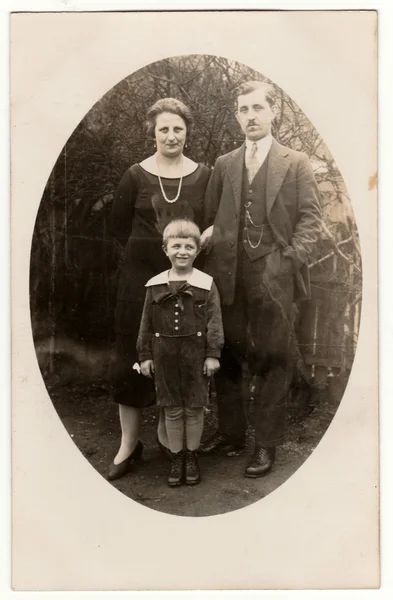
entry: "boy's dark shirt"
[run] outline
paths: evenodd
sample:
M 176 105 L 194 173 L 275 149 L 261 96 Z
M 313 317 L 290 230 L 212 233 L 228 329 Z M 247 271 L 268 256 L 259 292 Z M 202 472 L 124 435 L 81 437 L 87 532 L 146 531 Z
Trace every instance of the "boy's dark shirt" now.
M 177 289 L 171 286 L 168 280 L 168 270 L 160 274 L 148 281 L 146 295 L 137 344 L 138 356 L 140 361 L 153 359 L 152 350 L 152 342 L 153 336 L 162 336 L 175 338 L 194 335 L 198 337 L 204 336 L 206 340 L 205 349 L 205 356 L 219 358 L 224 341 L 219 294 L 215 284 L 210 276 L 194 268 L 191 277 Z

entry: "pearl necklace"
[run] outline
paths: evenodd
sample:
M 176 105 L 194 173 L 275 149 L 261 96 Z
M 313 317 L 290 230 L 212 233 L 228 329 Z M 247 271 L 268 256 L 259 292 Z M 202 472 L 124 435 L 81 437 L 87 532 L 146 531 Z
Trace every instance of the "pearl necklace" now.
M 168 198 L 165 193 L 164 189 L 159 172 L 158 162 L 156 157 L 156 159 L 157 174 L 158 178 L 160 187 L 163 197 L 166 202 L 171 204 L 176 202 L 178 199 L 180 195 L 182 186 L 183 174 L 183 161 L 182 159 L 181 168 L 181 173 L 182 173 L 179 181 L 178 190 L 176 195 L 174 199 L 168 199 Z

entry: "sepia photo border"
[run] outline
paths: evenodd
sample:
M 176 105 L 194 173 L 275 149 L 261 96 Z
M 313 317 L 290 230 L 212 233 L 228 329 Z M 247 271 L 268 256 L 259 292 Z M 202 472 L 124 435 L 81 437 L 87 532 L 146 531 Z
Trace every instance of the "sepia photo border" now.
M 72 15 L 14 15 L 12 33 L 14 44 L 12 59 L 13 142 L 12 146 L 13 180 L 13 305 L 14 367 L 13 383 L 14 563 L 14 587 L 24 589 L 286 589 L 350 587 L 374 587 L 378 585 L 378 448 L 377 410 L 376 189 L 369 190 L 369 179 L 376 171 L 376 77 L 375 16 L 371 13 L 281 13 L 161 14 L 157 20 L 154 14 L 97 14 L 77 15 L 71 28 Z M 34 217 L 47 177 L 65 141 L 93 103 L 122 78 L 145 65 L 167 56 L 188 53 L 211 53 L 231 58 L 258 70 L 282 87 L 298 104 L 323 137 L 339 167 L 351 197 L 363 251 L 364 297 L 360 342 L 347 391 L 332 424 L 316 451 L 290 480 L 263 501 L 235 513 L 203 519 L 204 523 L 154 513 L 123 498 L 82 461 L 54 412 L 37 368 L 29 327 L 26 267 Z M 132 57 L 124 55 L 126 24 L 132 25 L 134 46 L 144 33 L 159 38 L 165 18 L 179 25 L 188 21 L 203 40 L 179 34 L 164 54 L 156 44 Z M 196 544 L 191 550 L 193 570 L 181 568 L 178 579 L 168 563 L 162 547 L 153 547 L 157 537 L 172 535 L 171 547 L 184 549 L 184 542 L 194 535 Z M 137 537 L 139 546 L 127 558 L 136 568 L 126 573 L 115 543 L 119 530 Z M 278 27 L 285 38 L 280 57 L 267 51 L 275 45 Z M 255 33 L 257 26 L 268 31 L 261 41 L 261 56 L 255 57 Z M 23 69 L 22 56 L 28 45 L 34 61 L 29 74 Z M 246 17 L 248 29 L 234 45 L 234 31 Z M 43 551 L 31 556 L 22 550 L 41 539 Z M 351 27 L 353 48 L 342 55 L 347 27 Z M 71 568 L 61 569 L 64 553 L 75 558 Z M 236 570 L 246 549 L 250 559 L 246 569 Z M 23 23 L 26 18 L 35 18 L 41 33 Z M 203 544 L 206 528 L 218 543 Z M 267 572 L 260 572 L 260 555 L 267 561 Z M 59 526 L 65 544 L 56 549 Z M 118 524 L 121 515 L 128 515 L 127 528 Z M 40 141 L 39 157 L 32 153 L 36 140 Z M 353 560 L 342 567 L 352 548 Z M 45 52 L 50 42 L 55 46 L 52 53 Z M 97 570 L 97 578 L 91 579 L 92 567 Z M 314 546 L 316 540 L 323 540 L 322 548 Z M 219 18 L 220 40 L 215 36 Z M 283 53 L 291 59 L 284 66 Z M 361 132 L 356 125 L 363 116 Z M 71 533 L 79 540 L 77 549 Z M 221 562 L 213 561 L 218 551 Z

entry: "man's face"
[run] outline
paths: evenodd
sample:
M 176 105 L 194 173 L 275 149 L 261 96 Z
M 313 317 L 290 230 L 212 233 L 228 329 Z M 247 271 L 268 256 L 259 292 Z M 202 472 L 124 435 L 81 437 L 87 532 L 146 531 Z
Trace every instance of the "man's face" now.
M 239 96 L 237 100 L 238 106 L 236 117 L 247 139 L 252 141 L 256 141 L 265 137 L 271 133 L 271 123 L 275 116 L 275 112 L 266 99 L 264 89 L 258 89 L 247 94 Z

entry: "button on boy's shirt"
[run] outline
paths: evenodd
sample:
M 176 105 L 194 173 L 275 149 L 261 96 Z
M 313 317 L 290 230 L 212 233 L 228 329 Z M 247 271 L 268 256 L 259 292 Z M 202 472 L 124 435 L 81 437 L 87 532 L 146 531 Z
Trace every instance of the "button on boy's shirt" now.
M 147 289 L 145 302 L 137 344 L 138 353 L 140 361 L 152 358 L 152 338 L 162 336 L 169 337 L 180 337 L 194 335 L 198 337 L 206 336 L 206 357 L 214 357 L 219 358 L 223 344 L 223 334 L 219 294 L 212 278 L 208 275 L 194 268 L 190 277 L 184 283 L 168 281 L 168 270 L 152 278 L 146 285 Z

